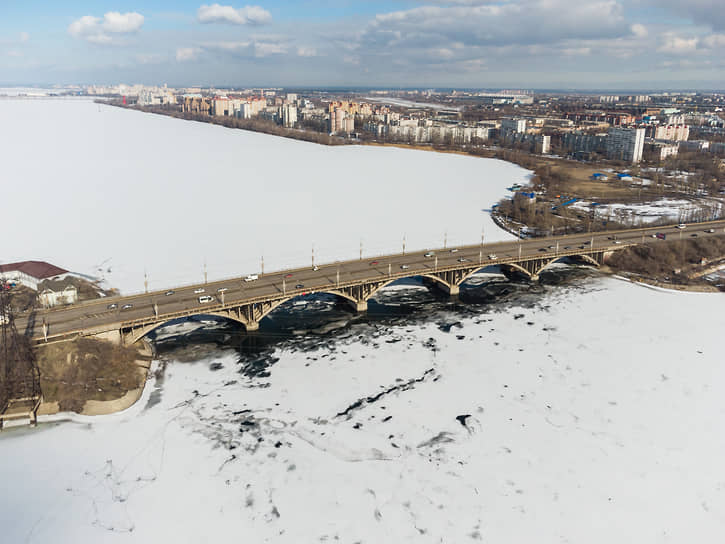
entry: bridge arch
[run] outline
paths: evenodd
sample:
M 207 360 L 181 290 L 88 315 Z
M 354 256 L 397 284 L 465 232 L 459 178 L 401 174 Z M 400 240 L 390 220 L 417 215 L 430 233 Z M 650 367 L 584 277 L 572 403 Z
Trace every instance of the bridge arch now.
M 600 266 L 600 262 L 595 258 L 587 254 L 582 254 L 580 255 L 571 255 L 553 258 L 547 261 L 535 271 L 534 276 L 538 277 L 540 273 L 545 270 L 553 264 L 557 262 L 560 262 L 565 259 L 576 260 L 580 260 L 588 264 L 598 267 Z

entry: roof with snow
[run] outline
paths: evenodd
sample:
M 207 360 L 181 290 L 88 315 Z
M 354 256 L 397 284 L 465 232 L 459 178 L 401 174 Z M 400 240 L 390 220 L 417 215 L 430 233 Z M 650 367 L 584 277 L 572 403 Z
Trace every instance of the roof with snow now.
M 60 275 L 68 273 L 68 271 L 59 267 L 43 261 L 23 261 L 21 262 L 5 264 L 0 264 L 0 273 L 19 271 L 37 279 L 51 278 Z

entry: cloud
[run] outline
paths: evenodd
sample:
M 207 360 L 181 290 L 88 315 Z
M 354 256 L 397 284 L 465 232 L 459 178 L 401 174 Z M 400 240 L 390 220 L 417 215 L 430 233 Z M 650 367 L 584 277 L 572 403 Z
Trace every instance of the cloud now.
M 74 37 L 83 39 L 89 42 L 97 44 L 110 44 L 115 42 L 114 35 L 132 34 L 138 32 L 144 23 L 144 16 L 135 12 L 122 13 L 116 12 L 108 12 L 101 18 L 89 15 L 84 16 L 70 24 L 67 31 Z
M 314 57 L 318 55 L 316 48 L 308 46 L 297 46 L 297 56 L 302 57 Z
M 664 36 L 662 43 L 657 50 L 662 53 L 678 55 L 689 54 L 693 53 L 697 50 L 699 41 L 698 37 L 686 38 L 670 34 Z
M 722 0 L 649 0 L 651 4 L 655 5 L 659 8 L 667 9 L 672 12 L 687 18 L 696 23 L 704 25 L 716 30 L 725 30 L 725 11 Z
M 632 25 L 631 26 L 630 28 L 633 35 L 639 38 L 643 38 L 648 36 L 648 31 L 647 29 L 644 25 L 637 23 Z
M 286 54 L 288 53 L 288 45 L 284 41 L 267 38 L 257 38 L 246 41 L 225 41 L 204 43 L 194 47 L 178 48 L 176 54 L 176 61 L 183 62 L 196 60 L 204 55 L 212 57 L 229 57 L 245 59 L 256 59 Z
M 242 25 L 262 25 L 271 23 L 272 19 L 271 13 L 259 6 L 247 6 L 240 8 L 235 8 L 231 6 L 223 6 L 216 3 L 211 5 L 203 5 L 198 9 L 197 16 L 199 22 L 204 23 L 222 23 Z
M 195 60 L 197 59 L 202 51 L 200 48 L 194 47 L 186 47 L 184 48 L 178 48 L 176 52 L 176 60 L 179 62 L 185 62 Z
M 705 47 L 709 49 L 714 49 L 725 48 L 725 34 L 712 34 L 703 38 L 701 43 Z

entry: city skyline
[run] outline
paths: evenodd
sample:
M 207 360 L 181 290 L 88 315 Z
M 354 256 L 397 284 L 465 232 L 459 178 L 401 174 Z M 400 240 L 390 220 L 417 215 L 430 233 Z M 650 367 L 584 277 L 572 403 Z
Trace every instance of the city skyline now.
M 520 87 L 536 89 L 625 90 L 670 89 L 712 90 L 725 88 L 725 10 L 713 0 L 683 3 L 642 0 L 599 0 L 591 2 L 568 0 L 515 0 L 347 1 L 331 6 L 316 0 L 301 2 L 269 1 L 253 4 L 155 0 L 142 3 L 119 0 L 112 2 L 73 1 L 45 6 L 43 2 L 4 2 L 0 26 L 0 85 L 115 83 L 121 81 L 179 86 L 301 86 L 480 88 Z

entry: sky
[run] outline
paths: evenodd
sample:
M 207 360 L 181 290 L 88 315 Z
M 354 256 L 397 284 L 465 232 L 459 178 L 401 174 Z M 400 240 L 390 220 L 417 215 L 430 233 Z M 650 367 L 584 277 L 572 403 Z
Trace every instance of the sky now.
M 702 90 L 725 89 L 725 2 L 721 0 L 363 0 L 261 0 L 256 4 L 203 3 L 189 0 L 63 0 L 0 0 L 0 85 L 97 84 L 127 83 L 166 84 L 173 86 L 247 86 L 481 88 L 654 90 L 659 89 Z

